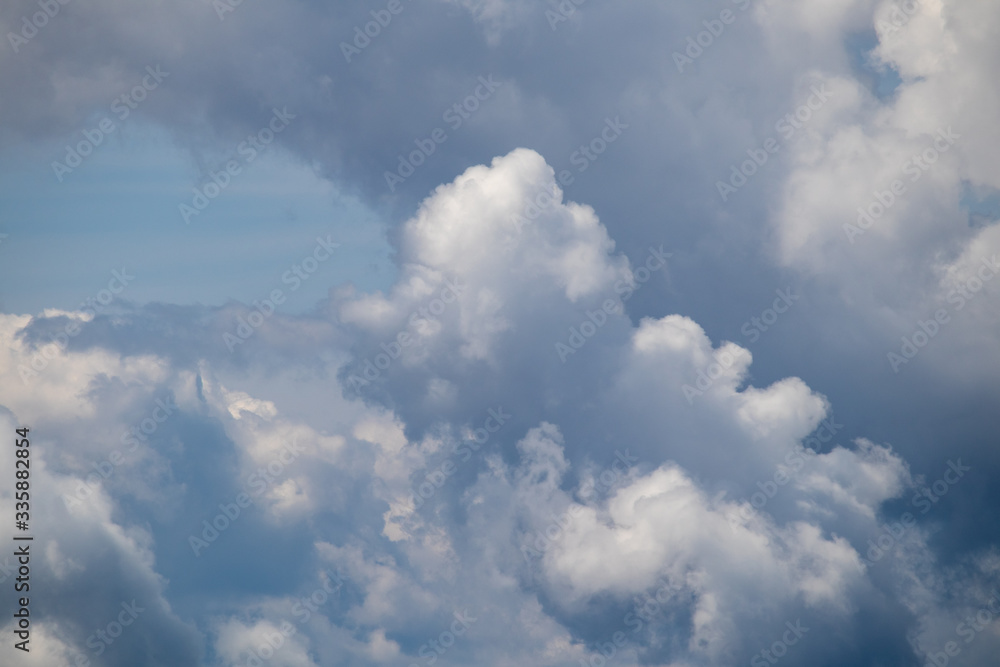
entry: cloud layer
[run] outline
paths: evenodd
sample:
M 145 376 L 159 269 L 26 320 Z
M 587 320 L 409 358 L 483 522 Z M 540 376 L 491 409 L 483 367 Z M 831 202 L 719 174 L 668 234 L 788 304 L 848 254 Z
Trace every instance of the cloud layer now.
M 0 422 L 8 432 L 30 426 L 35 532 L 32 654 L 0 646 L 5 661 L 44 665 L 361 665 L 402 664 L 843 665 L 988 664 L 999 646 L 992 608 L 1000 537 L 992 523 L 997 352 L 997 172 L 996 9 L 988 3 L 752 0 L 629 6 L 496 0 L 341 7 L 188 1 L 157 5 L 75 0 L 34 23 L 39 3 L 17 1 L 1 8 L 0 88 L 0 147 L 48 165 L 155 66 L 171 73 L 134 112 L 185 150 L 204 184 L 279 108 L 295 115 L 279 138 L 281 153 L 365 203 L 385 227 L 397 274 L 384 290 L 339 283 L 305 313 L 232 301 L 220 307 L 112 301 L 80 309 L 0 314 Z M 14 501 L 14 478 L 3 476 L 0 495 Z

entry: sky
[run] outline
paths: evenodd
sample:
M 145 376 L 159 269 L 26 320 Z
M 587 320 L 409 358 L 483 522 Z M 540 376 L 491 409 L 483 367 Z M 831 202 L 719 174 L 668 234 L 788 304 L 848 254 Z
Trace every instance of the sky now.
M 998 3 L 933 0 L 694 0 L 618 3 L 601 0 L 375 0 L 371 3 L 75 0 L 9 0 L 0 10 L 0 427 L 11 436 L 0 475 L 3 666 L 304 667 L 397 665 L 974 667 L 994 665 L 1000 645 L 1000 505 L 997 407 L 1000 396 L 1000 127 Z M 30 579 L 17 569 L 28 543 Z

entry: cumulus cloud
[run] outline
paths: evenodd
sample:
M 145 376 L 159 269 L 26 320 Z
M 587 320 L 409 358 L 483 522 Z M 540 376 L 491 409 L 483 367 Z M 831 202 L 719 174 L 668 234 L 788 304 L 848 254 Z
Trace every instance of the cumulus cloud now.
M 996 647 L 989 593 L 996 579 L 996 532 L 982 518 L 996 464 L 990 406 L 996 397 L 996 272 L 997 117 L 995 7 L 941 0 L 801 3 L 779 0 L 633 5 L 469 0 L 407 4 L 347 63 L 341 47 L 382 7 L 269 6 L 182 2 L 160 7 L 82 0 L 64 5 L 34 37 L 0 54 L 1 105 L 3 146 L 30 153 L 64 145 L 130 87 L 147 63 L 171 72 L 136 115 L 167 132 L 206 176 L 278 106 L 297 115 L 280 141 L 288 156 L 368 203 L 385 221 L 398 274 L 381 290 L 339 283 L 307 313 L 274 312 L 235 350 L 222 337 L 250 307 L 118 303 L 102 312 L 46 309 L 30 314 L 0 313 L 0 426 L 31 428 L 38 592 L 31 663 L 245 665 L 253 657 L 274 664 L 599 664 L 730 665 L 779 656 L 785 664 L 915 664 L 959 646 L 967 664 L 986 664 Z M 445 118 L 486 76 L 503 83 L 455 128 Z M 386 188 L 385 174 L 429 141 L 436 146 L 397 187 Z M 19 31 L 38 4 L 24 0 L 0 9 L 2 34 Z M 113 643 L 95 639 L 130 604 L 143 610 Z M 775 288 L 797 296 L 768 321 Z M 13 502 L 13 480 L 5 476 L 0 495 Z
M 714 345 L 696 321 L 678 314 L 632 322 L 621 302 L 662 269 L 666 256 L 653 247 L 652 261 L 634 262 L 620 253 L 592 208 L 564 200 L 551 167 L 534 151 L 517 149 L 436 189 L 401 231 L 399 280 L 387 294 L 335 293 L 312 318 L 332 321 L 352 346 L 321 362 L 327 409 L 303 412 L 268 388 L 316 363 L 300 350 L 276 367 L 270 359 L 240 367 L 228 363 L 221 345 L 192 364 L 167 356 L 122 353 L 113 337 L 57 347 L 34 374 L 18 373 L 44 346 L 30 334 L 52 323 L 77 322 L 85 334 L 98 323 L 70 312 L 5 318 L 8 421 L 48 422 L 37 446 L 38 484 L 65 501 L 39 520 L 53 529 L 43 566 L 62 597 L 82 578 L 107 577 L 150 609 L 146 630 L 184 637 L 191 656 L 199 655 L 207 639 L 223 664 L 242 664 L 251 655 L 273 652 L 290 664 L 316 664 L 317 651 L 374 664 L 411 657 L 498 662 L 533 652 L 554 665 L 599 651 L 588 625 L 600 620 L 629 637 L 626 651 L 638 659 L 721 665 L 749 654 L 787 621 L 849 625 L 856 609 L 872 607 L 887 582 L 873 579 L 863 560 L 866 541 L 879 533 L 883 507 L 913 486 L 907 463 L 892 448 L 863 440 L 818 452 L 803 445 L 812 433 L 839 431 L 828 400 L 794 376 L 756 387 L 750 378 L 751 353 L 735 342 Z M 274 577 L 241 602 L 218 584 L 201 591 L 181 576 L 185 623 L 163 596 L 176 585 L 156 570 L 163 556 L 176 579 L 183 567 L 227 568 L 284 552 L 240 545 L 275 539 L 306 546 L 297 557 L 305 578 Z M 136 493 L 111 457 L 129 437 L 143 435 L 137 460 L 159 466 L 142 501 L 159 504 L 155 529 L 143 528 L 143 513 L 124 504 Z M 39 619 L 64 644 L 82 636 L 100 610 L 71 610 Z M 152 664 L 137 633 L 117 655 Z M 310 588 L 325 591 L 309 622 L 290 621 L 311 598 Z M 274 330 L 316 327 L 314 321 L 275 316 Z M 518 219 L 541 191 L 550 195 L 529 218 Z M 137 308 L 122 315 L 124 323 L 158 316 Z M 221 596 L 206 617 L 196 602 L 207 595 Z M 506 632 L 524 637 L 521 650 L 504 649 Z M 298 592 L 277 597 L 268 590 L 283 580 Z M 644 595 L 658 601 L 655 614 L 634 606 Z M 214 469 L 195 473 L 183 463 L 191 457 Z M 569 358 L 557 352 L 563 338 L 574 347 Z M 60 438 L 84 441 L 73 455 Z M 927 536 L 913 531 L 906 542 L 922 544 Z M 331 571 L 342 584 L 330 595 Z

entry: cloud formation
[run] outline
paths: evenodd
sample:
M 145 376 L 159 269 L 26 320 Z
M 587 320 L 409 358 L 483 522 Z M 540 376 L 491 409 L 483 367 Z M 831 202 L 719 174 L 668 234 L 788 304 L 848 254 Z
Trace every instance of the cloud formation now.
M 0 88 L 0 148 L 49 169 L 155 67 L 169 73 L 132 112 L 183 150 L 197 176 L 175 199 L 185 203 L 278 108 L 294 114 L 274 151 L 358 198 L 385 226 L 396 273 L 383 290 L 331 282 L 326 297 L 304 312 L 231 301 L 221 306 L 135 303 L 120 295 L 101 307 L 0 314 L 0 425 L 31 428 L 35 535 L 32 654 L 0 647 L 10 663 L 88 665 L 660 664 L 675 667 L 744 664 L 993 664 L 998 532 L 992 524 L 997 353 L 997 172 L 996 9 L 988 3 L 752 0 L 618 7 L 598 2 L 455 1 L 347 7 L 188 1 L 156 5 L 84 0 L 52 4 L 17 0 L 0 8 Z M 190 247 L 206 237 L 176 221 Z M 0 495 L 14 502 L 14 478 L 3 476 Z

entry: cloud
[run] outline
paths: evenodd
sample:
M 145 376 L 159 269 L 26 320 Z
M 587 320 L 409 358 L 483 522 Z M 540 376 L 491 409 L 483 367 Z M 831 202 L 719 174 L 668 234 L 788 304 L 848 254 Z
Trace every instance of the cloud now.
M 40 348 L 28 332 L 79 318 L 74 313 L 48 313 L 36 318 L 5 316 L 9 352 L 3 371 L 13 413 L 47 425 L 37 453 L 39 485 L 70 499 L 88 480 L 99 483 L 90 493 L 40 521 L 54 527 L 45 562 L 63 597 L 73 582 L 113 565 L 122 600 L 141 597 L 151 611 L 146 629 L 180 636 L 192 657 L 209 639 L 220 659 L 238 665 L 253 651 L 272 651 L 295 664 L 312 664 L 328 630 L 347 643 L 334 653 L 373 664 L 434 651 L 458 612 L 479 618 L 446 659 L 500 660 L 502 626 L 527 638 L 521 650 L 547 656 L 548 665 L 595 650 L 597 638 L 587 627 L 598 620 L 628 634 L 629 652 L 643 659 L 718 665 L 748 654 L 787 621 L 849 625 L 854 609 L 872 607 L 882 584 L 861 564 L 866 541 L 879 533 L 884 505 L 914 485 L 907 465 L 893 449 L 864 440 L 818 452 L 803 446 L 812 433 L 838 433 L 829 401 L 792 376 L 759 388 L 751 382 L 751 352 L 730 341 L 716 347 L 695 320 L 676 314 L 634 322 L 619 308 L 593 316 L 603 301 L 642 289 L 640 265 L 620 254 L 592 208 L 563 200 L 552 168 L 536 153 L 519 148 L 436 189 L 401 231 L 398 283 L 386 294 L 335 293 L 312 317 L 275 317 L 264 327 L 310 331 L 326 321 L 351 348 L 329 355 L 284 347 L 263 335 L 251 343 L 277 356 L 235 365 L 222 345 L 204 349 L 196 363 L 177 356 L 127 353 L 100 321 L 80 319 L 82 345 L 64 345 L 37 376 L 20 380 L 17 368 Z M 283 584 L 304 592 L 274 596 L 270 582 L 237 599 L 224 586 L 169 583 L 197 601 L 215 595 L 212 617 L 185 603 L 186 624 L 171 612 L 158 562 L 177 579 L 181 567 L 225 568 L 232 558 L 264 562 L 282 549 L 242 549 L 279 537 L 308 547 L 298 557 L 302 572 L 337 572 L 347 584 L 292 635 L 280 630 L 295 601 L 329 574 L 297 576 Z M 116 470 L 87 463 L 111 458 L 130 433 L 146 437 L 136 460 L 155 462 L 162 472 L 148 477 L 144 502 L 161 504 L 154 514 L 124 504 L 136 490 Z M 42 617 L 71 641 L 87 629 L 84 618 L 104 618 L 96 609 Z M 555 344 L 588 317 L 594 331 L 573 357 L 562 361 Z M 659 613 L 628 617 L 630 608 L 668 581 L 670 591 Z M 527 224 L 511 222 L 542 191 L 552 200 Z M 122 322 L 155 322 L 165 311 L 139 308 L 123 311 Z M 72 431 L 74 440 L 102 434 L 72 457 L 58 438 Z M 197 315 L 205 332 L 227 317 L 228 307 Z M 318 382 L 327 397 L 314 407 L 295 405 Z M 141 643 L 123 643 L 119 657 L 137 661 Z M 298 378 L 323 358 L 316 381 Z M 191 456 L 212 468 L 192 475 Z M 379 370 L 377 377 L 365 378 L 365 357 Z M 106 593 L 98 602 L 113 609 L 118 601 Z M 918 530 L 906 542 L 922 544 L 927 536 Z M 411 342 L 391 347 L 402 330 Z M 151 515 L 162 527 L 143 529 Z M 524 382 L 526 369 L 543 382 Z M 191 535 L 204 540 L 192 554 Z M 120 557 L 97 560 L 109 548 Z M 53 406 L 69 408 L 54 420 Z
M 382 291 L 338 284 L 308 313 L 275 313 L 232 351 L 223 339 L 253 307 L 117 303 L 99 313 L 46 309 L 32 315 L 0 313 L 0 403 L 4 428 L 31 425 L 38 506 L 38 660 L 67 663 L 133 599 L 145 610 L 132 628 L 106 650 L 107 664 L 241 664 L 288 621 L 297 631 L 272 651 L 289 664 L 475 663 L 591 664 L 611 645 L 622 664 L 746 664 L 780 642 L 800 622 L 810 629 L 800 642 L 783 644 L 786 664 L 908 664 L 945 651 L 994 579 L 996 531 L 981 517 L 993 498 L 997 339 L 991 264 L 1000 244 L 989 204 L 998 187 L 996 117 L 996 10 L 987 3 L 850 1 L 805 4 L 785 1 L 611 5 L 583 2 L 558 26 L 545 15 L 560 5 L 470 0 L 408 4 L 348 63 L 340 47 L 381 8 L 240 5 L 220 17 L 209 2 L 146 6 L 105 1 L 67 4 L 26 45 L 0 51 L 0 79 L 3 146 L 34 156 L 59 154 L 151 65 L 171 72 L 135 115 L 167 132 L 205 176 L 279 107 L 295 113 L 280 150 L 378 212 L 393 247 L 398 276 Z M 775 288 L 803 294 L 795 309 L 750 340 L 740 327 L 772 303 Z M 959 455 L 974 467 L 924 514 L 917 499 Z M 439 127 L 449 132 L 403 182 L 390 190 L 384 177 Z M 479 85 L 480 76 L 502 83 L 455 129 L 444 115 Z M 294 607 L 328 583 L 331 571 L 344 585 L 300 623 Z M 18 31 L 39 5 L 25 0 L 0 9 L 1 32 Z M 976 631 L 962 658 L 988 665 L 993 630 Z M 610 121 L 627 126 L 619 141 L 595 143 Z M 452 624 L 465 613 L 477 619 L 460 636 Z M 681 72 L 674 57 L 701 44 Z M 736 18 L 718 30 L 723 8 Z

